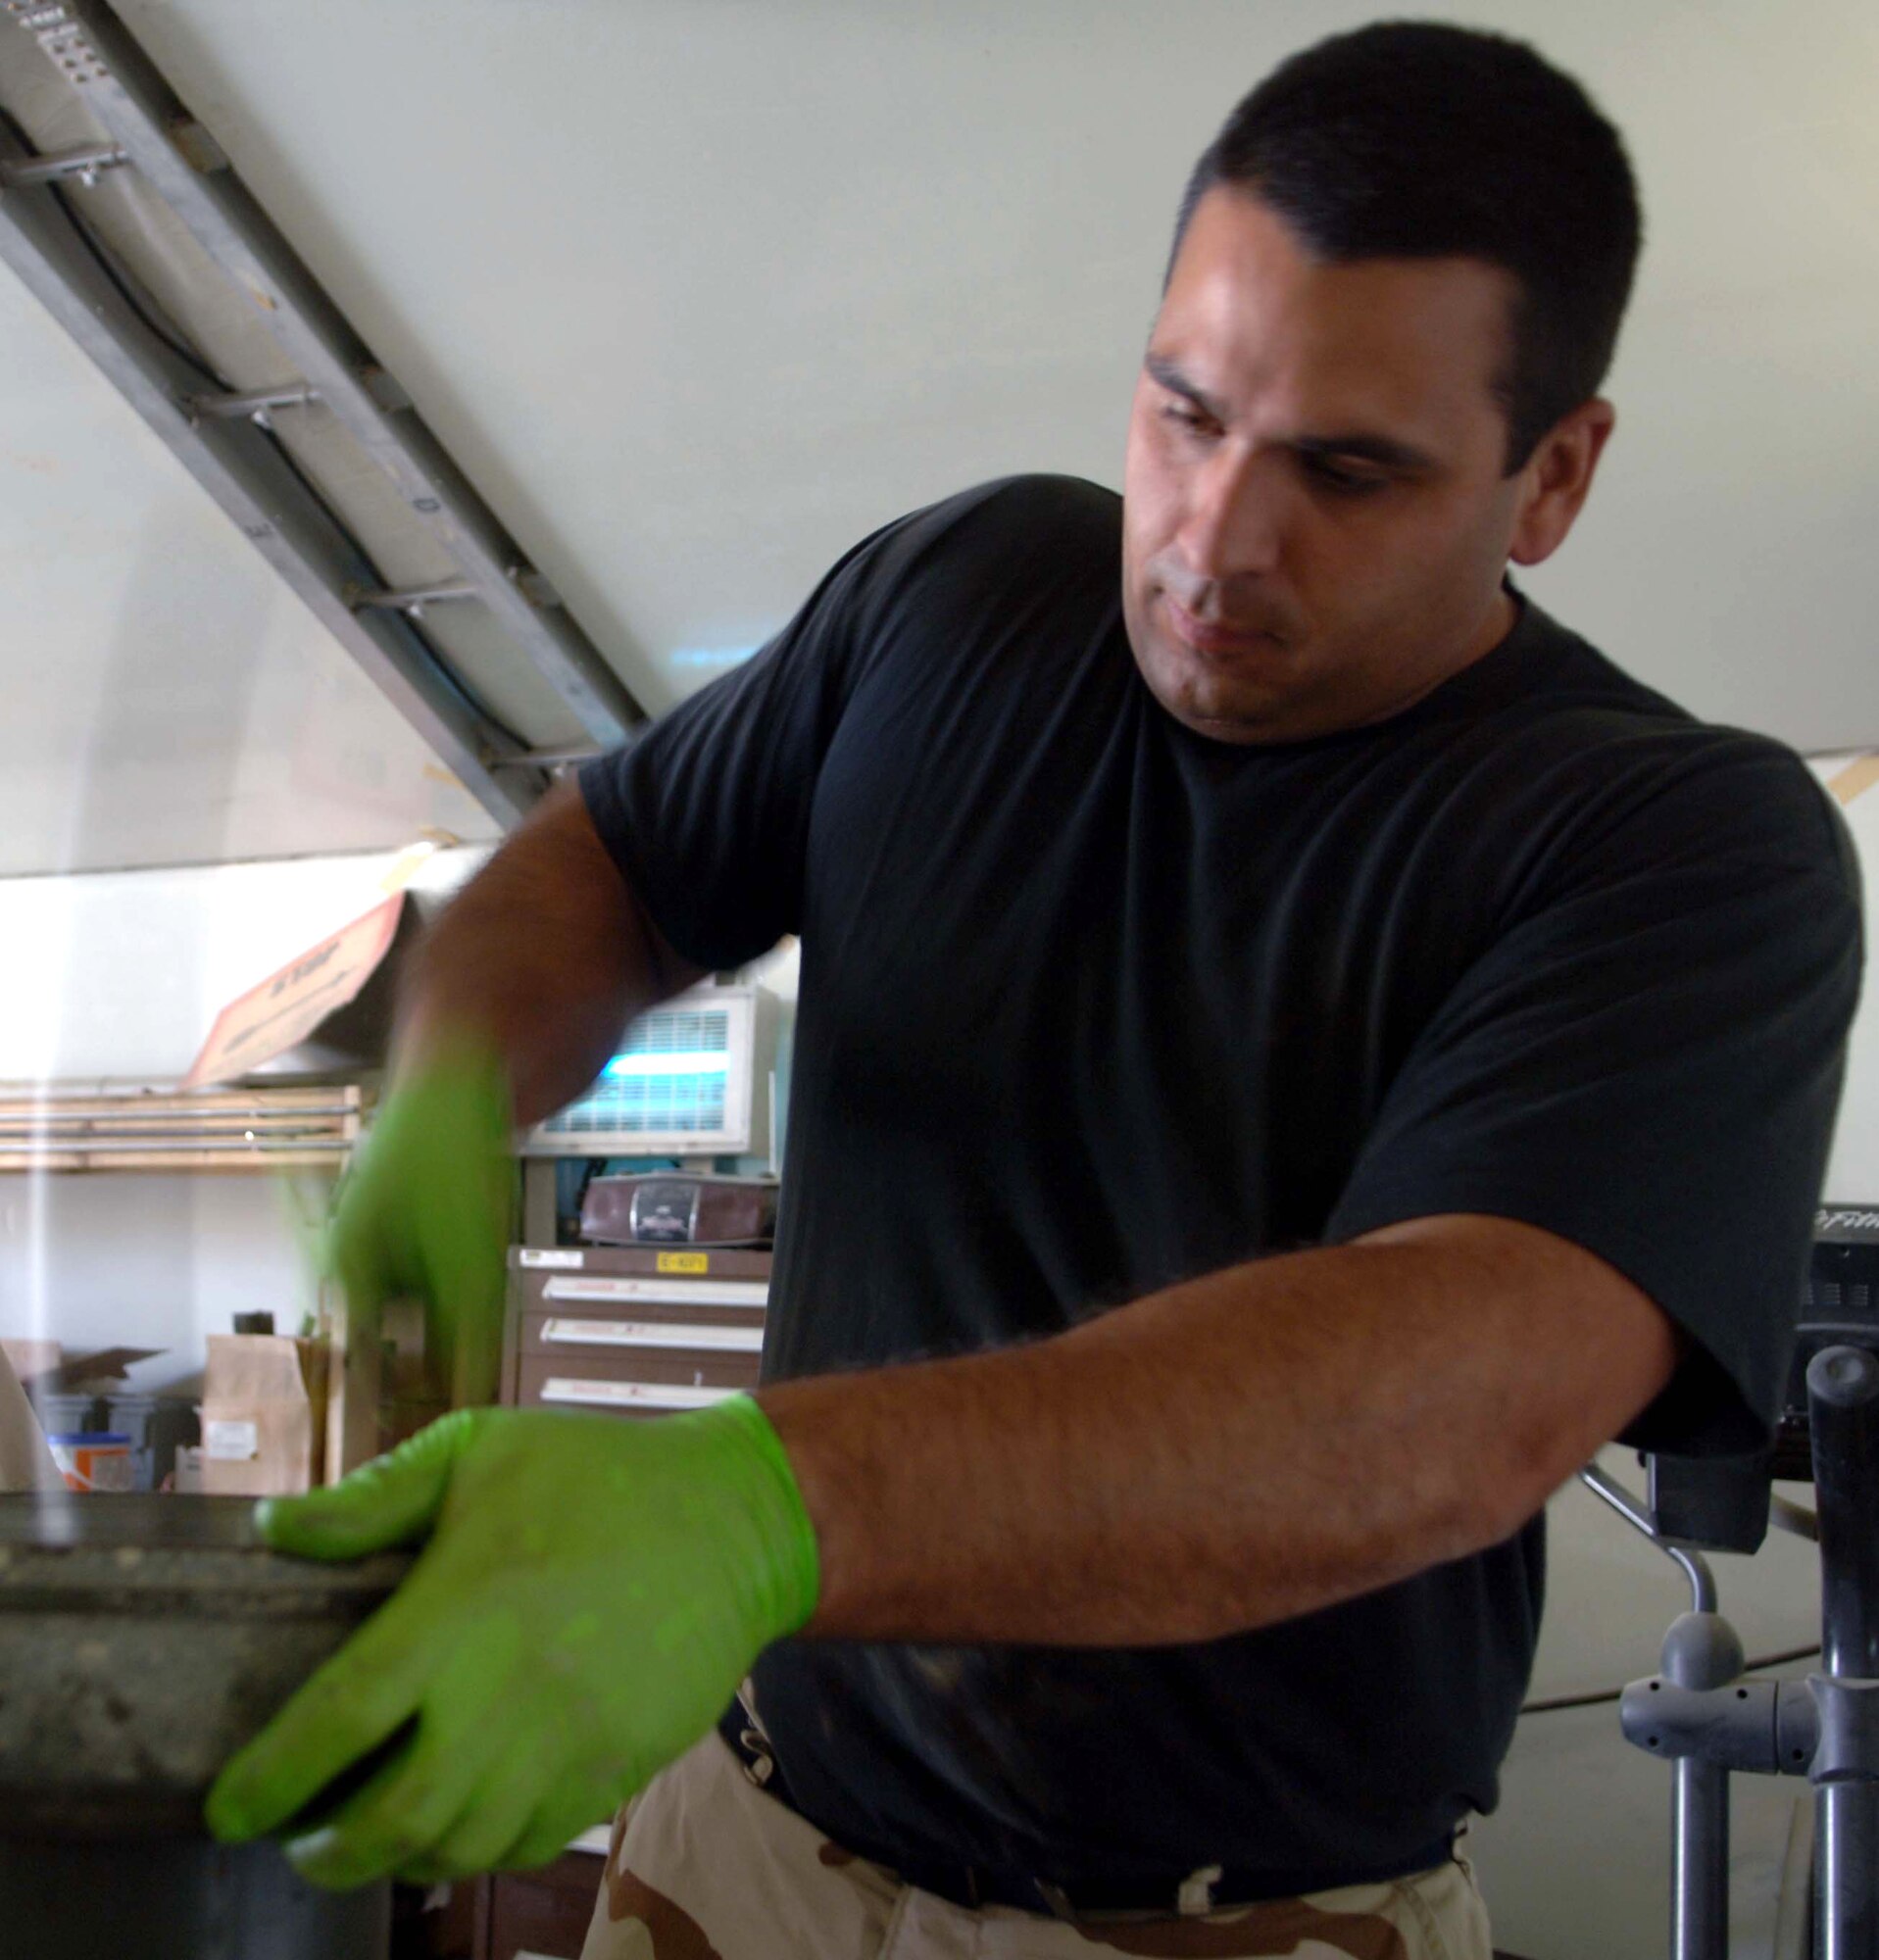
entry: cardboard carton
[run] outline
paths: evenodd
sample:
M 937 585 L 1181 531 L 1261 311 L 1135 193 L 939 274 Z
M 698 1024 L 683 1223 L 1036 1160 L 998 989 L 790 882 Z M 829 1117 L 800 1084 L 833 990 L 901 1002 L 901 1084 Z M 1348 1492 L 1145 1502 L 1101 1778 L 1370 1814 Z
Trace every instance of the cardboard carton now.
M 325 1429 L 327 1351 L 324 1343 L 280 1336 L 210 1336 L 202 1414 L 202 1489 L 209 1494 L 272 1495 L 303 1493 L 321 1482 Z

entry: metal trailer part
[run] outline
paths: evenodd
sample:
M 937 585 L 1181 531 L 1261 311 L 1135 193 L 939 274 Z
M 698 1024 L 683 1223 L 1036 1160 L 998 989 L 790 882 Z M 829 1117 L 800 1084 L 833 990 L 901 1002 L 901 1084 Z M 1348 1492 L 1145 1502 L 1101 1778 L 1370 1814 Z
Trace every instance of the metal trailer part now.
M 304 380 L 462 570 L 460 597 L 479 600 L 595 741 L 607 747 L 625 740 L 645 718 L 639 704 L 552 592 L 395 383 L 387 388 L 375 359 L 243 184 L 231 165 L 103 1 L 6 0 L 7 8 L 39 42 L 126 159 L 173 211 L 223 275 L 253 299 L 266 328 Z
M 1801 1684 L 1744 1678 L 1740 1638 L 1717 1611 L 1710 1568 L 1694 1546 L 1666 1542 L 1648 1508 L 1596 1467 L 1581 1473 L 1585 1483 L 1683 1568 L 1693 1587 L 1693 1608 L 1674 1621 L 1664 1640 L 1662 1677 L 1629 1684 L 1621 1699 L 1621 1730 L 1633 1745 L 1671 1759 L 1673 1770 L 1673 1874 L 1670 1950 L 1674 1960 L 1726 1960 L 1728 1949 L 1728 1776 L 1742 1772 L 1808 1777 L 1814 1792 L 1813 1830 L 1792 1832 L 1776 1936 L 1789 1953 L 1809 1939 L 1798 1863 L 1812 1853 L 1811 1947 L 1815 1960 L 1879 1960 L 1879 1528 L 1874 1521 L 1874 1496 L 1879 1491 L 1879 1355 L 1842 1344 L 1813 1353 L 1805 1372 L 1815 1513 L 1775 1500 L 1773 1521 L 1818 1542 L 1821 1570 L 1822 1668 Z
M 1879 1532 L 1871 1510 L 1879 1482 L 1879 1358 L 1860 1348 L 1840 1345 L 1815 1353 L 1806 1371 L 1822 1579 L 1823 1667 L 1809 1683 L 1820 1709 L 1821 1744 L 1810 1772 L 1816 1794 L 1816 1948 L 1821 1960 L 1879 1960 Z
M 272 1553 L 256 1539 L 248 1498 L 17 1493 L 0 1495 L 0 1919 L 8 1946 L 44 1960 L 83 1960 L 117 1950 L 166 1960 L 383 1960 L 390 1926 L 388 1886 L 334 1896 L 302 1884 L 273 1845 L 216 1846 L 201 1827 L 201 1801 L 220 1768 L 391 1592 L 412 1561 L 398 1553 L 331 1567 Z
M 494 766 L 520 760 L 517 745 L 469 701 L 402 613 L 358 607 L 348 595 L 371 581 L 368 567 L 333 517 L 258 429 L 242 418 L 197 412 L 200 377 L 152 333 L 91 257 L 53 197 L 49 180 L 31 176 L 35 164 L 0 130 L 0 170 L 18 183 L 0 193 L 0 257 L 59 323 L 472 795 L 504 828 L 513 827 L 536 800 L 535 778 L 513 766 L 499 779 Z

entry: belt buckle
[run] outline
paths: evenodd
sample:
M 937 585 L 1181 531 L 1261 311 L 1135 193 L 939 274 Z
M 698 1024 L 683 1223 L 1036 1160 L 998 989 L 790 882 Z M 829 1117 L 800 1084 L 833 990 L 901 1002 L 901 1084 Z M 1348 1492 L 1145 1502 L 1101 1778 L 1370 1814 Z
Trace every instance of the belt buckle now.
M 1062 1886 L 1034 1876 L 1029 1882 L 1059 1921 L 1074 1926 L 1089 1920 L 1129 1920 L 1162 1918 L 1166 1911 L 1147 1910 L 1080 1913 Z M 1223 1878 L 1223 1867 L 1216 1864 L 1198 1869 L 1177 1884 L 1174 1908 L 1175 1914 L 1183 1918 L 1205 1917 L 1214 1909 L 1213 1890 Z
M 1177 1892 L 1177 1913 L 1182 1917 L 1202 1917 L 1213 1910 L 1213 1888 L 1223 1878 L 1223 1867 L 1216 1864 L 1196 1870 L 1180 1883 Z
M 1056 1918 L 1066 1925 L 1077 1926 L 1079 1918 L 1067 1895 L 1061 1886 L 1040 1878 L 1033 1878 L 1030 1882 Z

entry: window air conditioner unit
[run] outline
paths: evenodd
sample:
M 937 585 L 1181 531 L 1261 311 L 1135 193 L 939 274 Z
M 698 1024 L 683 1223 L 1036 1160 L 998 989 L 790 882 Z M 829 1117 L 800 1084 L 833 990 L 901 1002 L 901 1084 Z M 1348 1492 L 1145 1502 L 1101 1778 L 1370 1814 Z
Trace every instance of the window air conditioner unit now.
M 528 1155 L 635 1156 L 770 1154 L 769 1093 L 776 1046 L 777 1001 L 766 988 L 705 985 L 678 996 L 630 1022 L 616 1053 L 589 1091 L 524 1135 L 520 1150 Z

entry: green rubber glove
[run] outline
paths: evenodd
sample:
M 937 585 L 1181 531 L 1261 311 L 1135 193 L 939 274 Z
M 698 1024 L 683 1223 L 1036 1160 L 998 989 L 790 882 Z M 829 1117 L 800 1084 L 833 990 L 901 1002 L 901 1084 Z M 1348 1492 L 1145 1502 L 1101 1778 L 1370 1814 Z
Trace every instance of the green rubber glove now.
M 389 1873 L 420 1883 L 550 1861 L 709 1731 L 765 1645 L 800 1628 L 814 1610 L 819 1583 L 816 1540 L 784 1449 L 758 1403 L 740 1395 L 702 1411 L 639 1422 L 599 1415 L 471 1408 L 452 1413 L 329 1490 L 260 1505 L 260 1530 L 274 1548 L 317 1558 L 347 1558 L 430 1537 L 400 1590 L 223 1771 L 205 1806 L 211 1832 L 225 1841 L 277 1834 L 298 1872 L 319 1885 L 349 1888 Z M 364 1784 L 327 1812 L 316 1802 L 328 1785 L 378 1750 Z
M 425 1310 L 426 1356 L 437 1390 L 458 1407 L 493 1400 L 500 1371 L 507 1249 L 512 1235 L 515 1184 L 509 1089 L 504 1068 L 492 1052 L 466 1042 L 407 1068 L 387 1096 L 340 1189 L 325 1248 L 326 1267 L 344 1292 L 356 1338 L 372 1339 L 383 1303 L 404 1295 L 420 1298 Z

